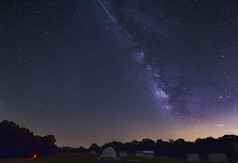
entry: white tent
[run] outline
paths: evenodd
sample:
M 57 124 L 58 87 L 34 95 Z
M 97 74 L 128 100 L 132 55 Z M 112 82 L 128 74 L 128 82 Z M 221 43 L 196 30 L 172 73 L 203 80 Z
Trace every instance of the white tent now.
M 104 149 L 102 154 L 101 155 L 97 160 L 97 163 L 120 163 L 120 159 L 118 158 L 117 158 L 115 150 L 111 147 L 108 147 Z
M 214 162 L 229 162 L 229 161 L 225 153 L 212 153 L 208 155 L 208 157 L 209 161 Z
M 101 157 L 114 158 L 116 158 L 116 154 L 115 150 L 111 147 L 108 147 L 104 149 L 102 154 Z
M 154 151 L 144 150 L 143 153 L 144 158 L 147 159 L 153 159 L 154 157 Z
M 186 159 L 189 161 L 193 161 L 191 162 L 196 161 L 200 161 L 200 158 L 198 154 L 186 154 Z

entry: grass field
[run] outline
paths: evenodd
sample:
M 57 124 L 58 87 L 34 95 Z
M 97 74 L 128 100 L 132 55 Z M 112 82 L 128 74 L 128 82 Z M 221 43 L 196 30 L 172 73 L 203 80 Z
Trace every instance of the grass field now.
M 33 160 L 25 161 L 17 161 L 17 159 L 0 159 L 0 163 L 9 163 L 18 162 L 27 163 L 25 162 L 32 163 L 96 163 L 96 159 L 100 156 L 95 156 L 87 154 L 59 154 L 49 157 L 40 157 Z M 157 157 L 154 159 L 146 159 L 134 157 L 128 157 L 126 158 L 120 158 L 120 163 L 137 163 L 135 162 L 144 163 L 188 163 L 188 161 L 184 159 L 180 159 L 161 157 Z M 203 163 L 207 163 L 205 160 L 204 162 L 200 162 Z

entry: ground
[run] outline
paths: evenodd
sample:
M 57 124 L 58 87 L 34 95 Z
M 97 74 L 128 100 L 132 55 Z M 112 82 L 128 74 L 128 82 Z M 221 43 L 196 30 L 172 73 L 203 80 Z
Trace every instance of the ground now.
M 18 162 L 27 163 L 25 162 L 32 163 L 96 163 L 96 159 L 100 156 L 95 156 L 87 154 L 56 154 L 56 155 L 49 157 L 39 157 L 33 160 L 25 161 L 21 161 L 18 159 L 0 159 L 0 163 L 9 163 Z M 120 158 L 120 163 L 128 163 L 132 162 L 147 163 L 187 163 L 190 162 L 184 159 L 169 158 L 165 157 L 157 157 L 154 159 L 146 159 L 134 157 L 130 157 L 126 158 Z M 200 162 L 203 163 L 207 163 L 205 160 L 204 162 Z

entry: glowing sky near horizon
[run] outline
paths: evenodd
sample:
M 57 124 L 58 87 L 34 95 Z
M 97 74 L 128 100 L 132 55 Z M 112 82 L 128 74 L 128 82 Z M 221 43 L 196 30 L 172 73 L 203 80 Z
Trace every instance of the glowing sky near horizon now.
M 238 134 L 237 122 L 238 116 L 238 50 L 238 3 L 234 0 L 227 1 L 219 0 L 214 1 L 190 0 L 162 0 L 158 1 L 146 0 L 133 1 L 123 0 L 96 0 L 92 1 L 80 0 L 59 0 L 45 1 L 35 0 L 13 1 L 3 0 L 0 4 L 0 121 L 6 119 L 18 123 L 23 127 L 27 127 L 36 134 L 43 135 L 52 134 L 56 136 L 57 145 L 77 147 L 82 145 L 87 147 L 93 143 L 102 144 L 114 140 L 124 142 L 146 138 L 167 140 L 181 138 L 192 141 L 199 137 L 218 137 L 227 134 Z

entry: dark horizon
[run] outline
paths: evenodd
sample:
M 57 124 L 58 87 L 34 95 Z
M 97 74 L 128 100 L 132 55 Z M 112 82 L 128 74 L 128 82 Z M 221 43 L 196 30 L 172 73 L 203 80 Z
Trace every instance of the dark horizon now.
M 141 141 L 135 140 L 128 142 L 123 143 L 119 141 L 108 142 L 100 146 L 95 143 L 91 144 L 90 147 L 86 148 L 81 146 L 76 148 L 66 147 L 59 147 L 55 145 L 56 140 L 54 135 L 37 136 L 28 129 L 20 126 L 16 123 L 11 121 L 3 120 L 5 121 L 0 122 L 0 152 L 0 159 L 5 159 L 22 158 L 16 161 L 32 160 L 38 157 L 44 157 L 53 158 L 58 155 L 63 154 L 60 158 L 68 156 L 72 156 L 72 154 L 77 154 L 74 156 L 81 156 L 78 154 L 84 154 L 92 157 L 94 154 L 96 157 L 109 147 L 119 156 L 119 152 L 123 151 L 127 153 L 131 156 L 135 156 L 137 151 L 151 151 L 158 158 L 168 157 L 171 158 L 187 158 L 187 155 L 196 154 L 200 158 L 204 160 L 208 160 L 210 154 L 222 154 L 226 156 L 231 161 L 237 161 L 238 157 L 237 153 L 238 151 L 238 135 L 225 135 L 216 139 L 212 137 L 208 137 L 204 139 L 199 138 L 194 142 L 189 142 L 182 139 L 173 140 L 165 141 L 159 139 L 155 141 L 147 138 L 142 139 Z
M 238 135 L 238 50 L 238 4 L 236 0 L 218 0 L 214 1 L 208 0 L 155 0 L 145 1 L 95 0 L 91 1 L 79 0 L 54 0 L 50 1 L 34 0 L 1 0 L 0 5 L 0 121 L 7 119 L 18 123 L 39 135 L 51 134 L 56 136 L 58 146 L 88 146 L 92 143 L 101 144 L 115 140 L 124 142 L 146 138 L 154 139 L 159 138 L 165 140 L 182 138 L 189 141 L 208 136 L 217 137 L 227 134 L 233 134 Z
M 98 145 L 98 147 L 102 147 L 106 145 L 114 142 L 126 144 L 126 143 L 130 143 L 134 141 L 136 141 L 140 142 L 147 139 L 156 142 L 162 140 L 160 141 L 171 143 L 170 141 L 174 141 L 173 142 L 181 140 L 181 139 L 188 143 L 194 143 L 199 139 L 206 139 L 210 138 L 217 139 L 227 136 L 236 136 L 238 140 L 238 135 L 232 134 L 226 134 L 218 137 L 207 136 L 205 137 L 199 137 L 192 141 L 187 140 L 182 138 L 172 139 L 170 138 L 166 140 L 164 140 L 160 138 L 155 139 L 151 139 L 147 137 L 143 138 L 139 140 L 134 139 L 129 141 L 125 141 L 125 142 L 119 140 L 119 141 L 114 140 L 102 143 L 103 144 L 97 144 L 96 142 L 92 142 L 89 146 L 85 146 L 81 145 L 77 146 L 66 146 L 68 145 L 62 146 L 58 146 L 57 143 L 57 138 L 53 135 L 56 139 L 55 140 L 55 144 L 56 144 L 58 148 L 68 147 L 74 149 L 75 147 L 75 149 L 83 147 L 83 148 L 90 149 L 90 145 L 91 146 L 94 144 Z M 7 120 L 3 120 L 0 124 L 4 122 L 7 122 L 11 124 L 11 123 L 15 124 L 21 128 L 27 129 L 28 130 L 34 134 L 32 135 L 39 136 L 43 137 L 48 135 L 52 135 L 53 134 L 49 133 L 45 135 L 38 135 L 27 128 L 24 128 L 26 127 L 20 125 L 16 122 L 11 121 Z

